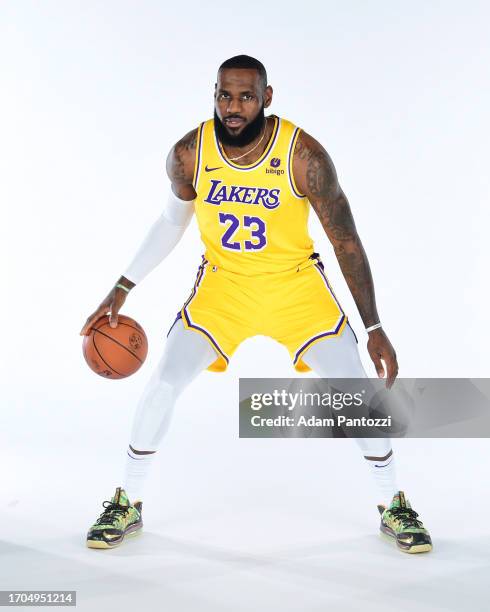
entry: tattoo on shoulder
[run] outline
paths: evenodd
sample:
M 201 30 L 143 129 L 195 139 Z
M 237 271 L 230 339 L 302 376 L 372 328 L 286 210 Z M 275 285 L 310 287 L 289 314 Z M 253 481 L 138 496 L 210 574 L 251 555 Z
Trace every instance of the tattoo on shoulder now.
M 197 144 L 197 136 L 198 130 L 194 129 L 188 133 L 174 145 L 168 160 L 167 165 L 168 173 L 172 180 L 177 183 L 185 183 L 192 180 L 194 152 Z
M 337 192 L 338 188 L 337 177 L 334 166 L 330 157 L 323 147 L 315 140 L 305 132 L 301 132 L 300 136 L 297 140 L 294 154 L 296 159 L 300 161 L 305 168 L 306 187 L 310 195 L 315 198 L 330 197 Z
M 197 137 L 198 129 L 196 128 L 188 133 L 180 140 L 179 140 L 175 146 L 177 150 L 178 149 L 182 151 L 187 150 L 192 150 L 196 148 L 197 141 Z
M 306 175 L 307 186 L 310 193 L 317 198 L 330 198 L 336 194 L 338 190 L 338 185 L 336 173 L 331 160 L 326 151 L 319 149 L 312 152 L 307 162 Z
M 336 241 L 352 240 L 356 235 L 355 223 L 347 199 L 340 187 L 334 165 L 330 157 L 326 151 L 319 143 L 306 133 L 302 133 L 296 144 L 295 153 L 304 166 L 306 191 L 311 203 L 330 238 Z
M 296 142 L 294 154 L 295 158 L 297 158 L 303 161 L 307 159 L 311 156 L 311 151 L 306 145 L 304 141 L 304 133 L 300 131 L 300 134 Z

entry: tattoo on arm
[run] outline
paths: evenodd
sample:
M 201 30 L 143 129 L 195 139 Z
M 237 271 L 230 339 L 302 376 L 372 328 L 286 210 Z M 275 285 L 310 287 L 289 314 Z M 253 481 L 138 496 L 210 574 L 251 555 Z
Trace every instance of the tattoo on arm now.
M 167 173 L 172 183 L 173 191 L 180 197 L 184 199 L 194 199 L 196 194 L 192 184 L 197 141 L 197 129 L 190 132 L 177 142 L 171 150 L 168 156 L 166 164 Z
M 376 305 L 373 281 L 368 260 L 357 231 L 348 200 L 340 187 L 334 165 L 327 152 L 309 135 L 301 133 L 295 148 L 295 176 L 297 174 L 304 193 L 308 198 L 332 244 L 342 272 L 355 301 L 364 324 L 368 326 L 379 321 Z

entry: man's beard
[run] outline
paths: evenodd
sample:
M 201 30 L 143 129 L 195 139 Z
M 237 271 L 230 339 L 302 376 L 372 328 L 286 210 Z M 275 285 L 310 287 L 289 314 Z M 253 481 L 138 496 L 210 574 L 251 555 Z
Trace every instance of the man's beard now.
M 256 117 L 247 125 L 243 129 L 239 134 L 235 135 L 230 134 L 224 124 L 217 115 L 216 110 L 214 110 L 214 125 L 215 133 L 218 139 L 223 145 L 236 147 L 240 148 L 248 145 L 261 134 L 264 128 L 265 115 L 264 114 L 264 107 L 263 104 Z

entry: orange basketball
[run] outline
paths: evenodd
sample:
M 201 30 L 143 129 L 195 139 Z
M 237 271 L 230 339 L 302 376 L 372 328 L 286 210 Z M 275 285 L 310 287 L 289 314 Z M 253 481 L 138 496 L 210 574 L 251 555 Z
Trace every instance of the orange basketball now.
M 105 315 L 98 319 L 91 329 L 90 334 L 83 337 L 83 355 L 90 368 L 96 373 L 105 378 L 118 379 L 125 378 L 133 374 L 139 369 L 146 359 L 148 350 L 148 343 L 146 335 L 142 327 L 132 318 L 119 314 L 117 328 L 111 328 L 109 322 L 109 315 Z

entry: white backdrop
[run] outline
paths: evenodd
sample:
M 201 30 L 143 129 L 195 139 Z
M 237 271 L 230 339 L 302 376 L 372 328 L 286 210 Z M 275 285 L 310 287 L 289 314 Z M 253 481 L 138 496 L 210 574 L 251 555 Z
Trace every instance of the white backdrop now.
M 119 481 L 132 415 L 145 383 L 160 356 L 168 328 L 191 289 L 202 250 L 195 219 L 175 251 L 129 297 L 122 311 L 142 323 L 149 337 L 149 358 L 139 373 L 123 381 L 107 381 L 90 372 L 82 357 L 80 328 L 125 268 L 160 210 L 169 187 L 163 164 L 172 143 L 212 114 L 212 95 L 218 64 L 239 52 L 256 56 L 265 64 L 274 93 L 271 111 L 298 124 L 322 142 L 334 160 L 373 271 L 379 313 L 399 358 L 401 377 L 488 377 L 488 211 L 489 73 L 488 4 L 484 2 L 317 2 L 169 3 L 147 2 L 3 2 L 0 7 L 1 27 L 0 165 L 2 293 L 2 388 L 0 420 L 1 508 L 12 527 L 9 551 L 38 542 L 38 550 L 65 546 L 66 558 L 84 554 L 83 535 Z M 314 506 L 320 514 L 306 523 L 314 539 L 325 516 L 346 534 L 376 532 L 375 495 L 357 450 L 340 441 L 248 441 L 237 439 L 238 377 L 296 376 L 285 349 L 271 340 L 254 337 L 239 347 L 226 374 L 204 373 L 184 395 L 150 481 L 147 505 L 153 528 L 176 537 L 177 522 L 187 536 L 192 506 L 211 517 L 224 512 L 211 531 L 224 537 L 228 546 L 240 546 L 239 512 L 287 521 L 284 508 Z M 395 440 L 401 483 L 429 525 L 454 538 L 454 521 L 471 511 L 463 501 L 487 494 L 487 440 Z M 337 294 L 359 338 L 362 361 L 374 377 L 362 323 L 326 236 L 312 211 L 309 229 Z M 8 583 L 1 587 L 55 588 L 34 571 L 18 583 L 15 563 Z M 348 607 L 350 595 L 336 592 L 331 582 L 329 592 L 307 588 L 311 610 L 338 595 Z M 284 539 L 273 520 L 259 537 L 245 538 L 247 547 Z M 106 594 L 96 570 L 89 589 L 95 606 Z M 200 584 L 194 605 L 222 609 Z M 433 605 L 445 589 L 448 609 L 462 602 L 447 587 L 439 589 L 435 581 Z M 465 528 L 481 543 L 477 507 Z M 35 503 L 40 519 L 30 534 L 24 521 Z M 248 588 L 243 610 L 268 590 Z M 174 609 L 187 609 L 184 593 L 176 589 Z M 474 571 L 470 587 L 478 594 L 484 583 Z M 207 538 L 210 530 L 196 526 L 195 538 Z M 230 582 L 230 596 L 247 585 Z M 74 589 L 84 570 L 75 570 L 71 582 Z M 387 593 L 375 604 L 394 602 Z M 328 536 L 324 548 L 333 551 Z

